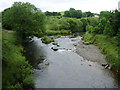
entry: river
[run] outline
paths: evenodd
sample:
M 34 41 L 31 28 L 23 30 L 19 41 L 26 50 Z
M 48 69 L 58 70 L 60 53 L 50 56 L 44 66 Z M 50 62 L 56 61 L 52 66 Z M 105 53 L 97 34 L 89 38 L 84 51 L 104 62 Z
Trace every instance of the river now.
M 113 73 L 109 70 L 106 69 L 99 64 L 100 63 L 90 61 L 85 59 L 81 56 L 76 53 L 76 49 L 73 44 L 80 42 L 81 42 L 81 37 L 71 38 L 63 36 L 60 38 L 56 38 L 55 40 L 60 46 L 57 52 L 51 49 L 53 47 L 52 43 L 48 44 L 49 45 L 42 43 L 41 39 L 36 37 L 32 38 L 32 40 L 27 46 L 27 50 L 29 58 L 30 60 L 31 58 L 31 62 L 34 68 L 35 88 L 116 88 L 118 87 L 118 83 L 116 79 L 113 77 L 115 77 Z

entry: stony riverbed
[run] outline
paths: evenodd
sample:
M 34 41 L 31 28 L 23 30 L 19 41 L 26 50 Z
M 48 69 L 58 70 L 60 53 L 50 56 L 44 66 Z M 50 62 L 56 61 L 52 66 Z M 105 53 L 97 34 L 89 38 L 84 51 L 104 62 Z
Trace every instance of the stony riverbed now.
M 42 43 L 40 39 L 36 37 L 32 38 L 33 42 L 29 43 L 28 46 L 28 50 L 27 48 L 30 58 L 34 59 L 33 60 L 33 66 L 35 67 L 34 71 L 35 83 L 35 88 L 117 88 L 118 86 L 118 82 L 116 79 L 114 74 L 109 70 L 104 68 L 100 63 L 106 63 L 106 62 L 103 55 L 100 53 L 98 48 L 93 46 L 86 46 L 81 43 L 81 37 L 71 38 L 63 36 L 60 38 L 56 38 L 55 41 L 56 42 L 59 44 L 59 49 L 56 51 L 52 50 L 51 48 L 53 47 L 52 43 L 48 44 L 46 44 Z M 41 58 L 43 62 L 41 64 Z

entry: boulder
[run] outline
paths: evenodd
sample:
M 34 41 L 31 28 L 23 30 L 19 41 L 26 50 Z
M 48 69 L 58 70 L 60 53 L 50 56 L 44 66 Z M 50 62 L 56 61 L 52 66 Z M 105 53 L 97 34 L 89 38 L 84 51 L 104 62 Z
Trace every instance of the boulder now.
M 52 49 L 55 51 L 59 50 L 58 49 L 58 47 L 56 45 L 51 48 Z

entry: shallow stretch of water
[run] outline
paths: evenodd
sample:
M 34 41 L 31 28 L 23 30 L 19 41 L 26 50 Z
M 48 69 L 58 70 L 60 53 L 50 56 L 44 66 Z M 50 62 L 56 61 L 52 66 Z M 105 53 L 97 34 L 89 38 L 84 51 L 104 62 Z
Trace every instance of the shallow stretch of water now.
M 63 37 L 55 39 L 55 42 L 59 42 L 58 43 L 60 46 L 58 51 L 54 51 L 50 48 L 53 47 L 52 43 L 47 45 L 42 43 L 40 39 L 36 37 L 34 37 L 32 42 L 28 44 L 28 48 L 30 57 L 33 59 L 33 66 L 35 67 L 34 72 L 35 84 L 35 88 L 114 88 L 118 87 L 117 81 L 114 78 L 114 76 L 109 70 L 105 69 L 100 65 L 96 62 L 92 62 L 88 60 L 86 60 L 81 56 L 76 53 L 75 52 L 75 47 L 72 45 L 81 41 L 81 37 L 71 38 L 67 37 Z M 43 62 L 41 64 L 40 62 L 42 58 Z

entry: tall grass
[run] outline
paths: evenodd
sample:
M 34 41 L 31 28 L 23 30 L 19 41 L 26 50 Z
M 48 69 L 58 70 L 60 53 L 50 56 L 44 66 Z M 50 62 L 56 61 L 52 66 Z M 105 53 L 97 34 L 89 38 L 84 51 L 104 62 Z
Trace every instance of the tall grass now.
M 47 30 L 46 33 L 46 35 L 50 36 L 55 35 L 70 35 L 71 31 L 70 33 L 70 30 L 56 30 L 58 31 L 52 30 Z
M 22 48 L 20 41 L 22 40 L 17 36 L 17 34 L 15 32 L 11 31 L 3 30 L 2 47 L 3 45 L 2 50 L 3 50 L 2 65 L 2 72 L 3 70 L 2 79 L 2 84 L 3 88 L 26 88 L 30 87 L 29 88 L 33 87 L 34 83 L 34 81 L 32 75 L 32 66 L 31 66 L 23 55 L 22 52 L 24 52 L 23 46 Z
M 114 37 L 110 37 L 102 34 L 98 35 L 91 34 L 87 32 L 88 33 L 84 34 L 84 41 L 87 42 L 91 42 L 88 44 L 93 43 L 99 47 L 101 52 L 101 53 L 105 54 L 107 60 L 110 65 L 115 69 L 119 71 L 120 71 L 120 56 L 118 52 L 120 51 L 120 49 L 118 45 L 117 44 L 118 41 L 114 39 L 116 38 Z

